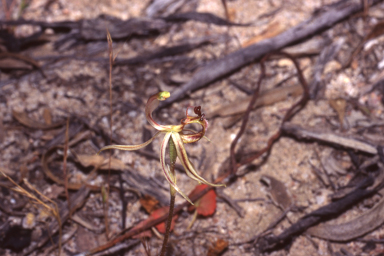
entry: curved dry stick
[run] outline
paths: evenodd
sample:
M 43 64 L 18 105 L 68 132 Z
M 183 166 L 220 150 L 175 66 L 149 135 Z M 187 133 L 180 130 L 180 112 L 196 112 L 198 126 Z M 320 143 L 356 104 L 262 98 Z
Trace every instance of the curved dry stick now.
M 237 169 L 241 166 L 249 163 L 253 161 L 258 158 L 266 152 L 269 152 L 274 142 L 279 139 L 282 134 L 282 127 L 284 123 L 288 120 L 298 111 L 305 106 L 309 98 L 309 94 L 308 85 L 303 75 L 299 65 L 295 58 L 289 54 L 282 52 L 278 52 L 276 53 L 268 54 L 260 61 L 261 69 L 261 73 L 260 77 L 258 81 L 257 87 L 252 98 L 244 115 L 242 124 L 240 129 L 237 135 L 231 144 L 230 150 L 231 170 L 232 174 L 236 174 Z M 302 98 L 289 109 L 285 115 L 280 126 L 278 131 L 267 141 L 267 146 L 262 149 L 252 156 L 242 160 L 238 163 L 236 163 L 235 154 L 235 148 L 238 141 L 244 132 L 247 124 L 250 112 L 258 96 L 259 91 L 261 83 L 265 76 L 265 69 L 264 62 L 273 55 L 281 55 L 285 57 L 290 59 L 294 64 L 297 71 L 297 75 L 301 85 L 303 88 L 303 94 Z
M 235 157 L 235 148 L 237 144 L 238 141 L 244 132 L 249 118 L 250 113 L 258 97 L 261 83 L 265 76 L 265 67 L 264 63 L 265 61 L 269 56 L 270 55 L 266 55 L 260 62 L 261 69 L 261 73 L 254 93 L 249 104 L 247 109 L 244 114 L 243 119 L 243 121 L 240 129 L 235 138 L 232 142 L 230 148 L 230 157 L 232 174 L 236 173 L 238 168 Z

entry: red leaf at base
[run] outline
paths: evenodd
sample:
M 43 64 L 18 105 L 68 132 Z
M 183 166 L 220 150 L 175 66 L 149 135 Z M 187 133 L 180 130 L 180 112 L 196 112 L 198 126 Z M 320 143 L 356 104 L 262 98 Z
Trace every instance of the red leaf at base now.
M 169 208 L 170 207 L 163 207 L 151 212 L 153 213 L 149 216 L 152 217 L 154 219 L 156 219 L 162 216 L 168 212 Z M 166 227 L 166 221 L 155 226 L 158 231 L 163 234 L 165 233 Z M 170 231 L 172 231 L 174 227 L 176 221 L 178 217 L 178 215 L 174 215 L 176 216 L 173 216 L 171 224 Z
M 196 209 L 198 214 L 206 217 L 209 216 L 213 215 L 216 209 L 216 194 L 214 190 L 211 190 L 207 193 L 197 201 L 196 200 L 195 205 L 191 205 L 188 207 L 188 211 L 193 211 Z M 201 185 L 197 185 L 193 191 L 189 194 L 189 198 L 196 194 L 208 187 L 208 185 L 203 184 Z
M 168 212 L 169 207 L 162 207 L 152 212 L 152 214 L 146 219 L 137 224 L 132 230 L 134 230 L 144 226 L 145 225 L 149 222 L 161 217 L 166 213 Z M 152 234 L 150 230 L 147 230 L 133 237 L 134 238 L 151 237 Z M 166 221 L 155 226 L 159 232 L 164 234 L 165 233 L 166 225 Z M 179 215 L 175 215 L 172 219 L 170 231 L 172 231 L 174 227 L 176 221 Z

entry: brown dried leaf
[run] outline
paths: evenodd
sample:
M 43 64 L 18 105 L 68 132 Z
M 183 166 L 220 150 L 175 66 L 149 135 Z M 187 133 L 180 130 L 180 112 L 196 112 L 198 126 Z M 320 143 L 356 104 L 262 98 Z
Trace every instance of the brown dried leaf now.
M 208 250 L 207 256 L 217 256 L 221 254 L 227 248 L 229 244 L 228 241 L 224 240 L 220 238 L 219 238 Z
M 49 124 L 41 123 L 28 117 L 28 115 L 24 112 L 18 112 L 14 110 L 12 112 L 13 117 L 19 122 L 24 125 L 31 128 L 38 129 L 50 129 L 58 127 L 63 125 L 64 123 L 64 122 Z
M 156 206 L 158 205 L 159 201 L 157 200 L 153 197 L 149 195 L 144 195 L 140 200 L 141 205 L 147 212 L 148 213 L 152 213 Z
M 89 166 L 99 167 L 99 169 L 104 170 L 108 170 L 109 168 L 113 170 L 124 170 L 126 166 L 125 165 L 121 160 L 115 158 L 111 158 L 111 163 L 109 166 L 109 158 L 106 158 L 106 160 L 103 156 L 97 155 L 77 154 L 76 153 L 76 158 L 81 165 L 85 167 L 91 167 Z
M 33 68 L 33 66 L 21 60 L 10 58 L 6 58 L 4 59 L 0 59 L 0 68 L 3 69 L 19 69 L 32 70 Z
M 44 108 L 43 112 L 43 116 L 44 120 L 47 125 L 51 125 L 52 123 L 52 116 L 50 110 L 48 108 Z
M 102 165 L 104 161 L 104 157 L 99 155 L 93 155 L 79 154 L 75 154 L 76 158 L 80 164 L 84 167 L 88 167 L 92 166 L 97 167 Z
M 242 47 L 246 47 L 256 43 L 262 40 L 270 38 L 275 36 L 279 34 L 285 30 L 285 26 L 279 22 L 275 21 L 276 22 L 273 22 L 264 30 L 259 34 L 253 37 L 247 41 L 242 44 Z
M 343 127 L 343 123 L 345 115 L 346 104 L 346 100 L 344 99 L 338 98 L 340 99 L 334 99 L 329 101 L 331 107 L 337 112 L 341 126 L 342 127 Z

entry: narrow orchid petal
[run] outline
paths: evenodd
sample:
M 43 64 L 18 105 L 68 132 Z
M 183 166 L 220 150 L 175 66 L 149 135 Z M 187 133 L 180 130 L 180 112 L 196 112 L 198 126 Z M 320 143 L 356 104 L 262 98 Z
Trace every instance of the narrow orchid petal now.
M 180 125 L 176 125 L 178 126 L 172 125 L 163 125 L 159 124 L 154 120 L 152 116 L 152 112 L 158 107 L 159 103 L 159 101 L 161 101 L 165 100 L 170 97 L 170 93 L 163 91 L 165 92 L 160 92 L 156 94 L 151 96 L 148 100 L 145 109 L 145 115 L 147 120 L 156 130 L 161 131 L 173 131 L 180 132 L 184 126 Z
M 200 185 L 201 181 L 201 180 L 191 173 L 188 168 L 185 168 L 186 173 L 189 178 L 190 176 L 190 178 L 195 180 L 195 181 L 199 182 Z M 176 153 L 178 156 L 177 151 L 177 147 L 176 149 Z
M 184 147 L 182 138 L 180 142 L 181 135 L 178 139 L 179 136 L 175 134 L 172 138 L 173 138 L 176 148 L 178 156 L 184 167 L 187 175 L 191 178 L 199 182 L 200 183 L 206 183 L 206 184 L 210 183 L 205 180 L 195 172 L 191 172 L 190 169 L 195 170 L 195 169 L 192 165 L 192 168 L 190 168 L 192 164 L 189 160 L 186 152 Z
M 184 144 L 193 143 L 188 141 L 190 141 L 194 140 L 192 139 L 197 135 L 195 134 L 199 134 L 202 132 L 198 132 L 194 130 L 185 128 L 184 127 L 183 132 L 185 131 L 192 132 L 189 134 L 180 133 L 180 135 L 182 139 Z M 203 138 L 210 142 L 212 141 L 207 137 L 204 135 Z
M 204 130 L 201 130 L 203 131 L 190 133 L 188 134 L 180 133 L 181 138 L 184 144 L 187 144 L 196 142 L 200 140 L 204 135 Z M 194 130 L 187 129 L 183 129 L 183 131 L 192 131 Z
M 196 123 L 201 125 L 202 126 L 202 130 L 198 132 L 196 132 L 192 130 L 194 132 L 191 134 L 185 134 L 181 133 L 181 137 L 184 144 L 193 143 L 199 141 L 204 136 L 206 131 L 208 127 L 208 123 L 206 119 L 199 116 L 195 117 L 187 116 L 187 118 L 183 120 L 182 121 L 183 126 L 184 125 Z M 192 131 L 189 129 L 183 129 L 183 131 Z
M 132 151 L 140 149 L 147 146 L 149 144 L 162 132 L 159 131 L 150 139 L 144 143 L 136 145 L 112 145 L 106 146 L 99 150 L 100 151 L 96 154 L 100 154 L 100 152 L 109 149 L 115 149 L 128 151 Z
M 172 133 L 172 138 L 175 144 L 178 156 L 178 157 L 182 163 L 182 164 L 186 170 L 187 175 L 196 180 L 200 182 L 208 185 L 217 187 L 220 186 L 226 186 L 223 184 L 214 184 L 207 181 L 205 179 L 198 175 L 194 167 L 191 162 L 190 162 L 187 154 L 182 140 L 180 134 L 176 133 Z
M 198 178 L 186 168 L 185 167 L 185 171 L 187 175 L 187 176 L 196 181 L 200 184 L 203 182 Z
M 183 129 L 183 131 L 190 131 L 195 133 L 188 134 L 180 133 L 181 138 L 184 144 L 186 144 L 193 143 L 198 141 L 202 138 L 204 138 L 209 141 L 211 140 L 205 136 L 202 132 L 196 132 L 192 130 L 188 129 Z
M 168 132 L 170 133 L 166 133 L 163 140 L 161 144 L 160 153 L 160 161 L 162 169 L 166 179 L 173 188 L 190 203 L 193 205 L 192 201 L 177 187 L 176 183 L 176 179 L 172 173 L 170 171 L 169 166 L 165 163 L 166 149 L 170 138 L 172 134 L 172 132 Z

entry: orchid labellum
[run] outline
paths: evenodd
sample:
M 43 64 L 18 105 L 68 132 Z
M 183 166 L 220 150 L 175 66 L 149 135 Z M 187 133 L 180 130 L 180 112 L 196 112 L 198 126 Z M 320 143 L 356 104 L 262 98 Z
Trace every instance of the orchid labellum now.
M 199 106 L 194 108 L 194 113 L 198 116 L 189 116 L 187 108 L 186 118 L 181 121 L 181 124 L 177 125 L 163 125 L 159 124 L 153 119 L 152 114 L 153 110 L 157 108 L 160 101 L 166 100 L 170 96 L 170 92 L 159 92 L 149 98 L 145 108 L 145 113 L 147 121 L 158 131 L 151 139 L 144 143 L 137 145 L 112 145 L 104 147 L 97 153 L 99 153 L 104 150 L 109 149 L 115 149 L 131 151 L 140 149 L 150 144 L 159 134 L 164 133 L 165 135 L 160 148 L 160 161 L 162 169 L 166 179 L 170 183 L 171 191 L 174 190 L 181 194 L 187 201 L 193 204 L 189 198 L 184 194 L 176 184 L 176 179 L 173 169 L 176 159 L 179 158 L 185 169 L 187 175 L 198 182 L 213 186 L 225 186 L 222 184 L 214 184 L 207 181 L 198 174 L 189 159 L 185 149 L 184 144 L 196 142 L 203 138 L 208 127 L 208 123 L 204 114 L 201 113 L 201 107 Z M 201 124 L 202 130 L 198 132 L 184 128 L 187 124 L 191 124 L 194 123 Z M 169 147 L 171 169 L 166 163 L 165 159 L 166 149 L 168 145 Z

